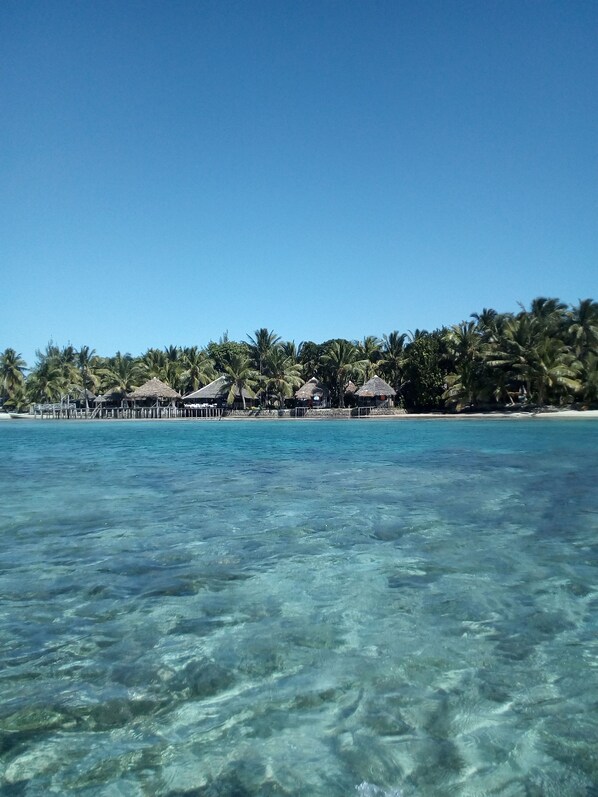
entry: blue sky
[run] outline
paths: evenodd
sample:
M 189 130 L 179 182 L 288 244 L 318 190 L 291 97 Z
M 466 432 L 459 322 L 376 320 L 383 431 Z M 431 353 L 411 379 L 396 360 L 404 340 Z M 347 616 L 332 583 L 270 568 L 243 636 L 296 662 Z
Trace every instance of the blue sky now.
M 336 335 L 349 338 L 457 323 L 485 306 L 511 312 L 537 296 L 556 296 L 568 303 L 598 295 L 598 4 L 591 2 L 336 0 L 272 0 L 195 2 L 34 2 L 6 0 L 0 6 L 0 349 L 13 346 L 32 364 L 35 350 L 48 343 L 90 345 L 103 355 L 125 350 L 137 355 L 150 346 L 203 345 L 225 332 L 237 340 L 265 325 L 286 339 L 322 341 Z

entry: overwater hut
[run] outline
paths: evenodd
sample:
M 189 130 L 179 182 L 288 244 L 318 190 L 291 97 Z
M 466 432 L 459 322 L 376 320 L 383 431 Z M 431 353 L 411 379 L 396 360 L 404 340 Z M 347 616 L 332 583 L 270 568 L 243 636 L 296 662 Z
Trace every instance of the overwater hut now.
M 97 397 L 91 390 L 81 388 L 81 389 L 71 392 L 70 397 L 71 402 L 79 409 L 91 406 Z
M 366 407 L 390 407 L 394 406 L 394 399 L 396 395 L 396 391 L 387 383 L 377 376 L 374 376 L 356 391 L 359 406 Z
M 170 406 L 171 407 L 176 407 L 176 401 L 181 399 L 180 394 L 160 380 L 154 377 L 127 395 L 127 399 L 134 402 L 134 406 L 161 408 Z
M 183 401 L 186 406 L 192 409 L 212 407 L 224 408 L 227 404 L 227 400 L 230 389 L 230 384 L 225 376 L 220 376 L 207 385 L 183 397 Z M 245 398 L 245 407 L 255 406 L 258 400 L 243 389 L 242 394 L 237 392 L 234 399 L 233 408 L 238 409 L 243 409 L 243 398 Z
M 294 396 L 298 406 L 302 407 L 327 408 L 329 405 L 329 393 L 328 388 L 314 377 L 312 377 L 295 392 Z
M 125 392 L 119 389 L 112 389 L 103 394 L 99 395 L 94 399 L 94 403 L 96 406 L 100 405 L 104 408 L 113 408 L 120 407 L 126 396 Z

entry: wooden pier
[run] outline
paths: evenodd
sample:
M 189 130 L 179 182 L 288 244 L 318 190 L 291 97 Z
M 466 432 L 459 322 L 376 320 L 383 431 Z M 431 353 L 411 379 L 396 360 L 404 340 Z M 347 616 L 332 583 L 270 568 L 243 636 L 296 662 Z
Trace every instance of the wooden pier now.
M 36 420 L 92 420 L 96 419 L 107 420 L 146 420 L 155 419 L 159 420 L 181 418 L 196 418 L 219 419 L 226 413 L 226 409 L 219 407 L 207 407 L 197 408 L 165 406 L 137 407 L 133 406 L 119 407 L 106 407 L 102 405 L 86 409 L 70 404 L 37 404 L 31 406 L 29 413 L 19 413 L 18 418 L 30 418 Z

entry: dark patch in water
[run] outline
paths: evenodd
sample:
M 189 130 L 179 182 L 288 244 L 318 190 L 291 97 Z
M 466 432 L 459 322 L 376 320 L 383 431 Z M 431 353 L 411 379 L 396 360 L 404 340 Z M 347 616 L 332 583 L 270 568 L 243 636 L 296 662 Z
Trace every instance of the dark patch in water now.
M 207 636 L 219 629 L 225 627 L 228 623 L 216 618 L 211 618 L 201 617 L 199 618 L 183 619 L 178 621 L 174 627 L 169 632 L 169 634 L 178 635 L 191 635 L 201 637 Z
M 154 715 L 158 703 L 150 700 L 138 700 L 112 699 L 99 704 L 91 708 L 85 707 L 77 711 L 70 712 L 71 718 L 76 721 L 77 726 L 94 731 L 106 731 L 122 727 L 141 717 Z
M 202 660 L 191 662 L 175 675 L 169 685 L 169 689 L 178 693 L 185 698 L 199 699 L 212 696 L 224 691 L 232 685 L 234 678 L 230 672 L 213 661 L 209 660 Z

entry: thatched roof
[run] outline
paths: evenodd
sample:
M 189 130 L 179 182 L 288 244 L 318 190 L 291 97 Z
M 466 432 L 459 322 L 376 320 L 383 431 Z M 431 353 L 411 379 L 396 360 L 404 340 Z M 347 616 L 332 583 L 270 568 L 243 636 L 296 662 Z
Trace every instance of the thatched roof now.
M 320 398 L 328 394 L 328 389 L 314 377 L 311 378 L 295 392 L 295 398 L 299 400 L 308 400 L 313 399 L 316 395 Z
M 357 386 L 351 381 L 349 381 L 349 382 L 345 388 L 345 394 L 351 394 L 356 392 L 357 388 Z
M 170 399 L 181 398 L 180 394 L 176 391 L 158 379 L 154 377 L 128 395 L 127 398 L 135 400 L 148 399 Z
M 101 403 L 113 402 L 122 400 L 125 396 L 125 393 L 121 390 L 116 388 L 106 392 L 105 394 L 99 395 L 94 399 L 94 403 L 98 404 Z
M 182 398 L 186 401 L 212 401 L 226 398 L 229 391 L 229 386 L 225 376 L 221 376 L 207 385 L 190 394 L 186 395 Z M 243 394 L 246 399 L 252 398 L 248 392 L 243 389 Z M 240 396 L 237 392 L 237 397 L 240 398 Z
M 373 398 L 379 396 L 396 396 L 396 391 L 382 379 L 377 376 L 374 376 L 355 392 L 357 396 L 367 398 Z
M 71 392 L 71 397 L 77 400 L 85 401 L 86 397 L 88 401 L 92 401 L 96 399 L 96 395 L 90 390 L 81 388 L 72 393 Z

